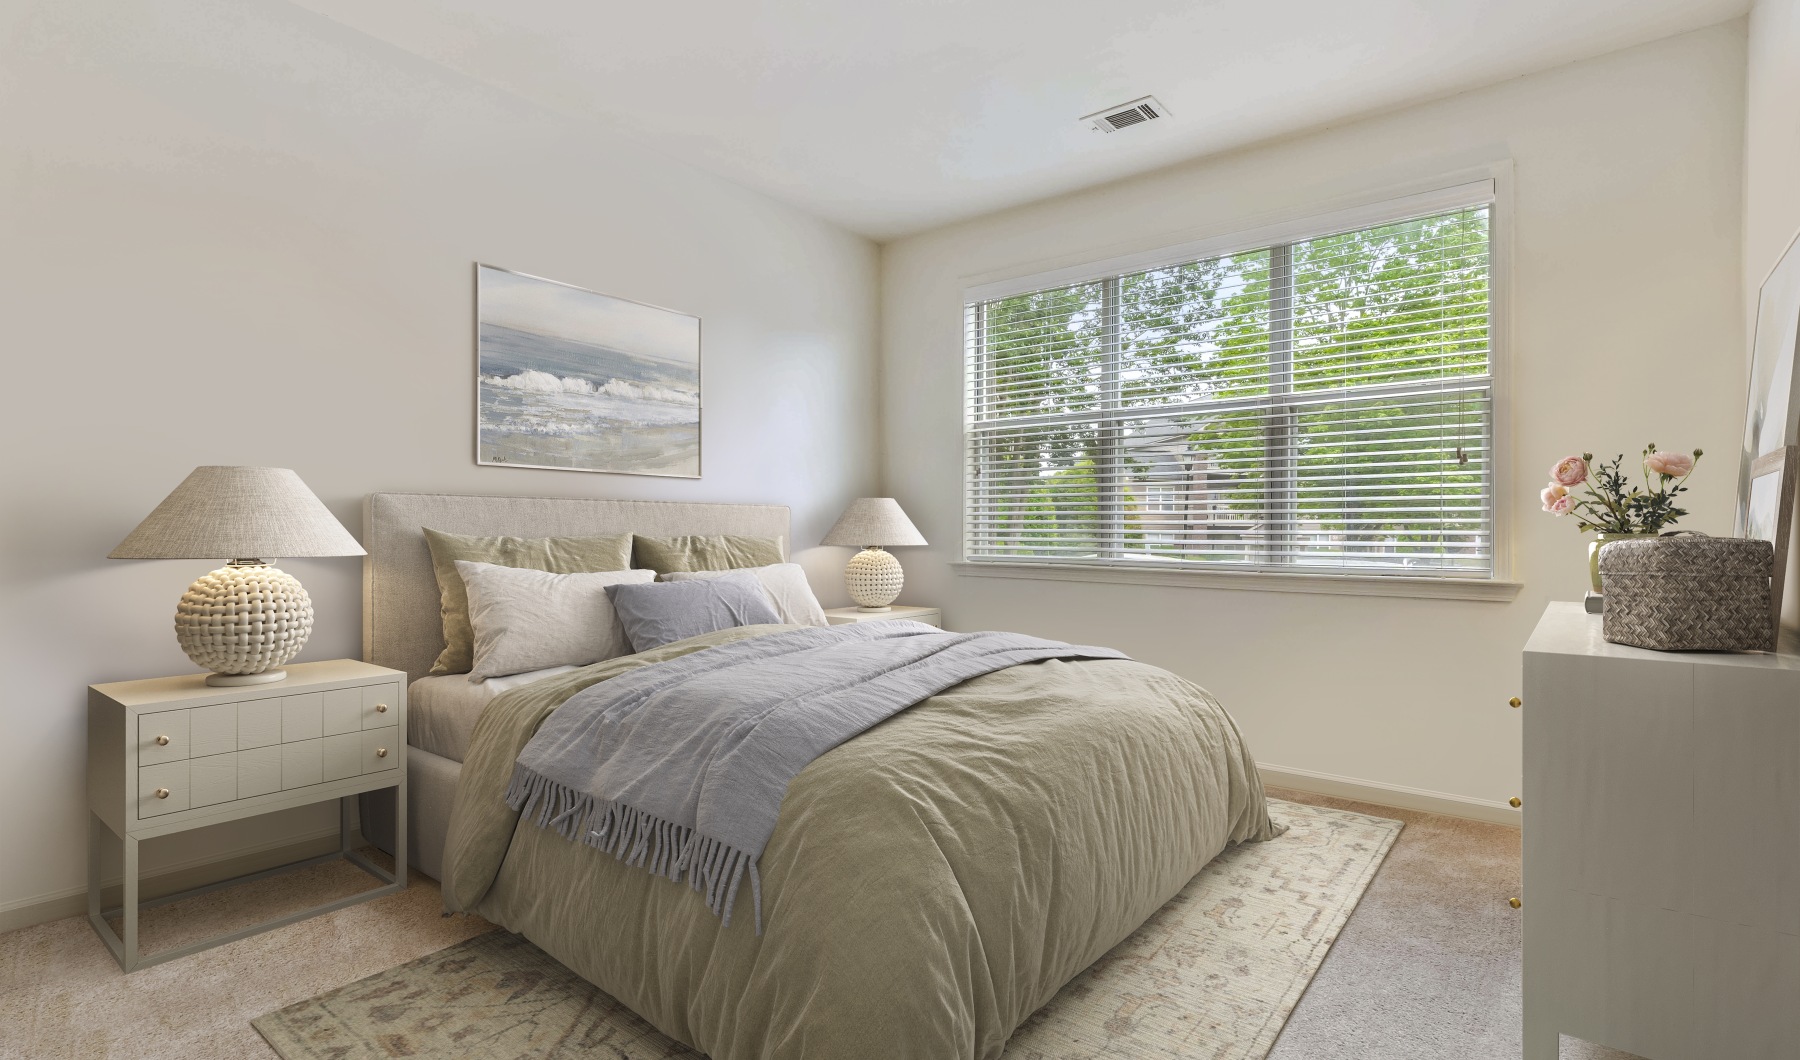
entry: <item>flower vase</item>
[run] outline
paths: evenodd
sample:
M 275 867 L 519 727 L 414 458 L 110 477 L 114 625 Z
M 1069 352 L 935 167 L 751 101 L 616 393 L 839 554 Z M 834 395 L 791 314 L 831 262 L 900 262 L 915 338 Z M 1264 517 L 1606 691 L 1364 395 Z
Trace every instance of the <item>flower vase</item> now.
M 1658 533 L 1597 533 L 1589 548 L 1589 567 L 1592 590 L 1596 593 L 1602 593 L 1602 580 L 1599 565 L 1599 553 L 1602 546 L 1608 542 L 1659 537 Z

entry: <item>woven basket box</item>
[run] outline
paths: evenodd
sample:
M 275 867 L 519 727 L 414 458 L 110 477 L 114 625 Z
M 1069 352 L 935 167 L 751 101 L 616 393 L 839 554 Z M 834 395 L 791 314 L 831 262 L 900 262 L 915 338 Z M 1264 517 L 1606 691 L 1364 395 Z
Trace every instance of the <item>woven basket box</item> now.
M 1666 651 L 1774 650 L 1775 643 L 1770 597 L 1774 550 L 1768 541 L 1714 538 L 1697 533 L 1610 542 L 1600 548 L 1599 563 L 1605 600 L 1603 637 L 1610 642 Z

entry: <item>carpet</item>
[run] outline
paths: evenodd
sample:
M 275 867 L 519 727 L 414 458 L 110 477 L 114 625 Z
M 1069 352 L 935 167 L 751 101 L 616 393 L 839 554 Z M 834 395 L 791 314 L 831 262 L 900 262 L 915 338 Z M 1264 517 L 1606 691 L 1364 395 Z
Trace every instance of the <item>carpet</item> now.
M 1142 927 L 1069 983 L 1016 1032 L 1006 1048 L 1006 1060 L 1083 1060 L 1105 1056 L 1199 1060 L 1262 1060 L 1401 830 L 1401 823 L 1348 811 L 1271 799 L 1271 812 L 1291 829 L 1273 842 L 1241 845 L 1220 855 Z M 456 1056 L 493 1060 L 601 1055 L 624 1060 L 691 1060 L 697 1056 L 517 936 L 494 931 L 263 1016 L 252 1025 L 285 1060 L 360 1060 L 364 1058 Z

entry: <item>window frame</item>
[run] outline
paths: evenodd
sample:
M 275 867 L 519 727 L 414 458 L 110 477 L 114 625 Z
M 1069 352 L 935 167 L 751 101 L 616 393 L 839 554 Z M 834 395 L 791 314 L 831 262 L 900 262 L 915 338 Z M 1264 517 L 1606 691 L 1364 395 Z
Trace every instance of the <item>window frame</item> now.
M 963 326 L 960 345 L 962 438 L 959 474 L 959 560 L 951 565 L 958 575 L 1294 592 L 1504 601 L 1513 599 L 1522 586 L 1513 580 L 1511 444 L 1509 386 L 1511 235 L 1511 163 L 1501 162 L 1287 217 L 1243 229 L 1047 268 L 1042 264 L 996 278 L 966 278 L 958 314 Z M 973 404 L 969 387 L 979 385 L 979 374 L 969 372 L 971 309 L 987 301 L 1079 283 L 1113 280 L 1132 273 L 1248 251 L 1285 247 L 1304 240 L 1482 204 L 1489 205 L 1489 384 L 1491 395 L 1490 490 L 1493 562 L 1491 574 L 1363 572 L 1341 573 L 1305 568 L 1220 569 L 1208 566 L 1143 565 L 1113 560 L 1089 562 L 971 555 Z M 1112 485 L 1122 453 L 1111 447 L 1097 477 Z M 1271 386 L 1282 343 L 1271 329 Z M 1103 507 L 1103 515 L 1123 516 Z

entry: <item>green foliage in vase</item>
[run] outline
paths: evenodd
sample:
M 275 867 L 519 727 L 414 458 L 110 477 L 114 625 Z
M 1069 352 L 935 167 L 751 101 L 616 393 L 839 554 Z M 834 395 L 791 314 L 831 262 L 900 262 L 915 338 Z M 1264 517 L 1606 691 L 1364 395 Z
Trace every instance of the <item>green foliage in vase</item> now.
M 1675 498 L 1686 489 L 1685 483 L 1704 452 L 1697 448 L 1688 454 L 1659 451 L 1653 442 L 1642 451 L 1643 489 L 1638 488 L 1622 469 L 1623 453 L 1608 462 L 1595 462 L 1592 453 L 1566 457 L 1552 467 L 1548 486 L 1542 492 L 1543 510 L 1557 516 L 1574 515 L 1579 531 L 1607 534 L 1658 534 L 1689 512 L 1675 505 Z M 1570 492 L 1582 486 L 1585 496 Z

